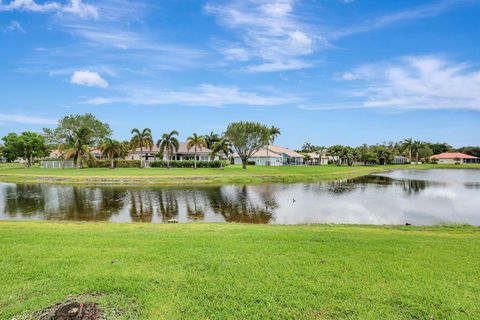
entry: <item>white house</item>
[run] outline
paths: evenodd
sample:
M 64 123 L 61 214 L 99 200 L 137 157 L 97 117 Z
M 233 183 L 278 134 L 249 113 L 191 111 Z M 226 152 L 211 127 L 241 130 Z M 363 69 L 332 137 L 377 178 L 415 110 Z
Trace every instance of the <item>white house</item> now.
M 268 146 L 268 153 L 267 151 L 267 147 L 263 147 L 253 154 L 247 161 L 253 162 L 257 165 L 275 166 L 292 165 L 304 165 L 304 156 L 298 153 L 287 148 L 275 146 Z M 236 154 L 234 154 L 234 160 L 235 164 L 242 164 L 241 158 Z

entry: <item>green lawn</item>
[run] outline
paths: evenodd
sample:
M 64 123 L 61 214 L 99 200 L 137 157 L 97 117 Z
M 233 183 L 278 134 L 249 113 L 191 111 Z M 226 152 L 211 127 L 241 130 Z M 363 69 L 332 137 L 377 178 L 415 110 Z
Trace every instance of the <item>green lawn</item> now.
M 129 312 L 122 318 L 138 319 L 480 319 L 480 227 L 430 227 L 426 228 L 349 226 L 282 226 L 215 224 L 192 224 L 166 225 L 98 223 L 0 222 L 0 319 L 8 319 L 21 313 L 42 309 L 73 294 L 104 293 L 99 300 L 103 306 L 112 305 Z
M 241 183 L 284 182 L 332 180 L 350 178 L 364 175 L 370 173 L 395 169 L 420 169 L 443 168 L 480 168 L 480 165 L 408 165 L 386 166 L 337 166 L 333 165 L 325 166 L 292 166 L 278 167 L 250 166 L 246 171 L 239 166 L 229 166 L 224 169 L 197 169 L 197 170 L 182 168 L 163 169 L 159 168 L 143 169 L 134 168 L 128 169 L 113 169 L 101 168 L 79 169 L 43 169 L 38 167 L 26 168 L 20 165 L 4 164 L 0 166 L 0 181 L 11 182 L 29 182 L 83 184 L 117 183 L 144 184 L 208 184 Z

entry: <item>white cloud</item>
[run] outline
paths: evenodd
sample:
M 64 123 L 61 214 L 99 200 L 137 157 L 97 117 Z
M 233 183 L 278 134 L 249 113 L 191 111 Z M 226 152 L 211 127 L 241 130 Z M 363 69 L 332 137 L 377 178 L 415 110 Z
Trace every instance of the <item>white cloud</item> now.
M 470 109 L 480 111 L 480 69 L 464 63 L 455 63 L 435 56 L 411 56 L 400 59 L 397 63 L 383 63 L 364 66 L 350 72 L 344 73 L 339 79 L 355 82 L 356 88 L 350 91 L 351 96 L 361 101 L 360 106 L 374 108 L 415 109 Z M 363 86 L 359 89 L 359 84 Z
M 16 32 L 25 33 L 25 31 L 22 26 L 18 21 L 11 21 L 8 25 L 2 28 L 3 32 Z
M 205 106 L 220 107 L 228 105 L 268 106 L 283 105 L 298 101 L 296 97 L 280 93 L 265 95 L 261 95 L 254 92 L 244 91 L 234 86 L 217 86 L 208 84 L 204 84 L 199 86 L 182 90 L 161 90 L 154 88 L 137 87 L 121 88 L 122 95 L 111 97 L 99 97 L 86 101 L 87 104 L 99 105 L 116 103 L 120 103 L 136 105 L 166 105 L 171 104 L 193 106 Z
M 37 124 L 46 125 L 53 124 L 57 123 L 57 120 L 41 117 L 29 116 L 18 114 L 4 114 L 0 113 L 0 121 L 3 122 L 21 123 L 24 124 Z
M 86 70 L 82 70 L 78 71 L 75 71 L 71 77 L 70 81 L 74 84 L 87 86 L 92 87 L 98 87 L 105 88 L 109 86 L 108 82 L 101 77 L 98 73 Z
M 234 0 L 225 5 L 206 5 L 205 10 L 209 13 L 215 15 L 223 25 L 237 33 L 241 45 L 235 44 L 233 54 L 231 47 L 221 50 L 228 60 L 234 60 L 235 54 L 243 61 L 257 59 L 257 65 L 276 67 L 247 67 L 250 71 L 263 72 L 299 69 L 309 67 L 312 63 L 292 63 L 293 60 L 298 61 L 303 60 L 314 51 L 317 40 L 310 31 L 311 27 L 299 21 L 293 13 L 295 0 L 267 0 L 263 1 L 251 0 L 240 1 Z
M 67 13 L 79 16 L 83 18 L 98 18 L 98 12 L 96 8 L 92 5 L 83 3 L 82 0 L 70 0 L 64 4 L 57 2 L 50 2 L 38 3 L 34 0 L 12 0 L 9 4 L 4 4 L 0 0 L 0 11 L 11 11 L 18 10 L 22 11 L 43 12 L 48 12 Z

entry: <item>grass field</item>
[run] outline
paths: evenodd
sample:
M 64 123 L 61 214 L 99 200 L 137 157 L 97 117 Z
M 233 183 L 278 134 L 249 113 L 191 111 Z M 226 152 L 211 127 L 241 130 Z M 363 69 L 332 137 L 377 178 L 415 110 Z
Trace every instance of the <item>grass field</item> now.
M 324 180 L 336 180 L 356 177 L 376 172 L 397 169 L 421 169 L 444 168 L 475 168 L 480 169 L 480 165 L 409 165 L 375 166 L 337 166 L 333 165 L 323 166 L 290 166 L 278 167 L 250 166 L 246 171 L 239 166 L 229 166 L 223 169 L 197 169 L 197 170 L 181 168 L 163 169 L 159 168 L 141 169 L 134 168 L 126 169 L 89 168 L 85 169 L 43 169 L 38 167 L 26 168 L 20 165 L 2 164 L 0 168 L 0 181 L 8 182 L 57 183 L 80 184 L 112 184 L 119 183 L 124 184 L 187 185 L 222 184 L 229 183 L 233 184 L 246 183 L 315 181 Z
M 103 306 L 112 305 L 121 310 L 125 319 L 480 319 L 480 228 L 464 226 L 454 227 L 380 227 L 358 226 L 276 226 L 221 224 L 154 225 L 144 224 L 21 222 L 0 222 L 0 319 L 9 319 L 16 315 L 44 308 L 73 294 L 103 293 L 98 299 Z

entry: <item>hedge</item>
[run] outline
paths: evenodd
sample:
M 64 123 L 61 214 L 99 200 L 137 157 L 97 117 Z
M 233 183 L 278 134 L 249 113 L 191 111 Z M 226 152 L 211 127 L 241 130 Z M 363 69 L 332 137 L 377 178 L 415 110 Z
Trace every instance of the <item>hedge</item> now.
M 141 166 L 141 161 L 139 160 L 114 160 L 114 166 L 117 168 L 140 168 Z M 89 167 L 94 168 L 108 168 L 112 165 L 110 160 L 96 160 L 89 163 Z
M 222 164 L 226 167 L 229 163 L 226 161 L 214 160 L 216 161 L 197 161 L 197 168 L 220 168 Z M 192 160 L 184 160 L 180 161 L 170 161 L 170 167 L 175 168 L 193 168 L 194 166 L 194 161 Z M 155 161 L 149 162 L 150 167 L 155 168 L 166 168 L 167 166 L 167 162 L 163 160 L 159 160 Z

